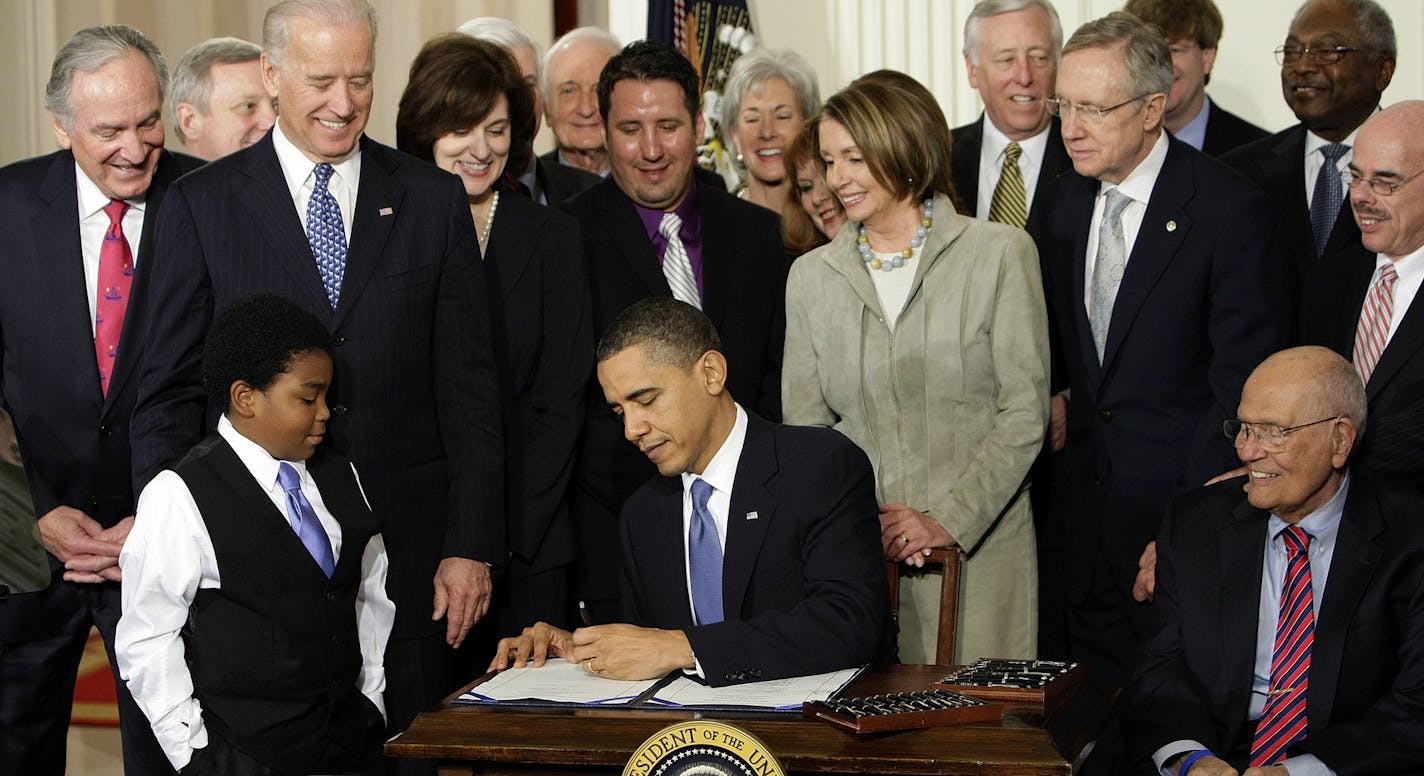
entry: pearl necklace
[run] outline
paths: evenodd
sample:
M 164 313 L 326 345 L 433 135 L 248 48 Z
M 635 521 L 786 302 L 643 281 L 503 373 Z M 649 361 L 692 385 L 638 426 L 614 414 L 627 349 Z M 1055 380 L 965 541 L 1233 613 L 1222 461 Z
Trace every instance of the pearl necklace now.
M 487 246 L 499 200 L 500 192 L 495 190 L 493 197 L 488 217 L 483 229 L 479 237 L 480 245 L 482 249 Z
M 933 199 L 925 199 L 922 204 L 923 215 L 921 223 L 910 241 L 910 245 L 897 253 L 893 259 L 887 261 L 876 256 L 869 243 L 869 239 L 864 224 L 859 225 L 857 246 L 863 261 L 871 271 L 878 270 L 889 272 L 902 266 L 913 257 L 914 253 L 923 243 L 933 225 Z

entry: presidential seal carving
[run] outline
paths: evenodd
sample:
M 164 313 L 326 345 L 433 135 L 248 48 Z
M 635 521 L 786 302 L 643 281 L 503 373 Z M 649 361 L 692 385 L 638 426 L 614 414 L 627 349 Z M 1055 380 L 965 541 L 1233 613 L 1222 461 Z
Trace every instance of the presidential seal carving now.
M 633 754 L 623 772 L 623 776 L 784 776 L 784 771 L 765 745 L 745 731 L 725 723 L 703 720 L 693 720 L 669 725 L 648 738 Z

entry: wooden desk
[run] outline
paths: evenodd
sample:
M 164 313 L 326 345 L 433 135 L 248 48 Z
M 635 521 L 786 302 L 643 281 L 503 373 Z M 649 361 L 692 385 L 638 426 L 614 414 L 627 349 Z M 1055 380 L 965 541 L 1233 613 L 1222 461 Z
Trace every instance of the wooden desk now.
M 684 710 L 524 708 L 443 705 L 440 709 L 420 714 L 407 731 L 385 746 L 386 756 L 440 759 L 440 776 L 468 776 L 472 774 L 618 773 L 646 738 L 674 721 L 698 718 L 725 720 L 754 734 L 771 750 L 787 771 L 804 773 L 991 774 L 1002 776 L 1033 776 L 1071 773 L 1071 764 L 1083 745 L 1097 735 L 1109 710 L 1111 699 L 1086 682 L 1046 720 L 1040 706 L 1008 706 L 1002 724 L 946 727 L 856 736 L 823 723 L 783 714 L 700 714 Z M 947 666 L 899 666 L 864 673 L 847 691 L 851 696 L 920 689 L 950 672 Z

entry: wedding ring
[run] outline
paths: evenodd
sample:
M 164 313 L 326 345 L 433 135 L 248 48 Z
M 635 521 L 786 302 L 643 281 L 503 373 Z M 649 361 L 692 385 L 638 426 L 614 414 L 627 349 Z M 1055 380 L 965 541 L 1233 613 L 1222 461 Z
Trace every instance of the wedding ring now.
M 902 543 L 908 545 L 910 540 L 907 535 L 901 533 L 900 537 L 899 537 Z
M 592 658 L 585 660 L 585 670 L 596 675 L 601 673 L 601 669 L 597 669 L 593 668 L 592 663 Z

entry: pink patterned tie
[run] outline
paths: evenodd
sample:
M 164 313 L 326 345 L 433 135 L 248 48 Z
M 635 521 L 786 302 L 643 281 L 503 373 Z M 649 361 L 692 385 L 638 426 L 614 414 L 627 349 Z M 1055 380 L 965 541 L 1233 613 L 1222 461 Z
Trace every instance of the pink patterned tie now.
M 107 395 L 123 325 L 134 272 L 131 249 L 122 229 L 122 220 L 130 205 L 122 200 L 112 200 L 103 208 L 110 221 L 100 252 L 95 312 L 95 348 L 102 391 Z
M 1393 262 L 1383 265 L 1376 281 L 1372 285 L 1362 307 L 1354 344 L 1353 362 L 1363 381 L 1367 384 L 1374 369 L 1385 348 L 1392 317 L 1393 288 L 1398 278 Z

